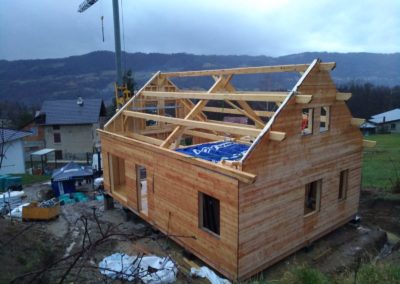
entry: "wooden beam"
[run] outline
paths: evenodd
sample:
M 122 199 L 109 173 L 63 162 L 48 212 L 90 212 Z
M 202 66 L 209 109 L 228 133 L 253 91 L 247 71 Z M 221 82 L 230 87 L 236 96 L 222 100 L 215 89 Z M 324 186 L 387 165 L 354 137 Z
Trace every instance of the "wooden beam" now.
M 243 127 L 226 125 L 218 123 L 214 123 L 198 121 L 186 119 L 175 118 L 144 113 L 125 110 L 123 113 L 125 116 L 144 119 L 149 120 L 159 121 L 182 126 L 193 128 L 205 129 L 234 134 L 243 135 L 257 136 L 261 131 L 261 129 L 257 129 L 248 127 Z
M 145 91 L 141 94 L 146 97 L 165 98 L 191 99 L 210 100 L 223 100 L 246 101 L 262 101 L 277 102 L 281 102 L 287 97 L 288 93 L 286 92 L 262 92 L 258 93 L 252 92 L 230 93 L 213 93 L 211 94 L 207 92 L 163 92 Z
M 350 99 L 352 95 L 351 93 L 344 93 L 338 92 L 336 95 L 336 100 L 341 101 L 346 101 Z
M 334 62 L 326 62 L 324 63 L 319 63 L 319 68 L 320 70 L 329 71 L 333 70 L 336 66 L 336 63 Z
M 146 136 L 134 133 L 126 132 L 125 135 L 131 138 L 144 142 L 154 145 L 159 146 L 162 144 L 163 140 L 158 139 L 151 137 Z
M 213 112 L 217 113 L 234 114 L 241 114 L 243 113 L 235 109 L 230 108 L 218 107 L 205 107 L 204 109 L 203 107 L 203 112 Z M 274 113 L 275 112 L 269 111 L 260 111 L 256 110 L 254 111 L 258 116 L 267 117 L 271 117 Z
M 306 104 L 310 103 L 312 99 L 312 95 L 297 95 L 295 96 L 296 100 L 296 103 L 299 104 Z
M 182 125 L 177 127 L 176 127 L 160 146 L 164 148 L 166 148 L 170 146 L 174 139 L 176 140 L 180 140 L 180 138 L 183 133 L 184 129 Z M 205 107 L 208 102 L 207 98 L 204 100 L 200 100 L 194 107 L 185 117 L 185 119 L 191 119 L 195 117 L 201 113 L 203 108 Z M 221 76 L 221 77 L 217 79 L 207 93 L 208 95 L 218 89 L 221 82 L 225 79 Z M 178 142 L 174 143 L 178 145 Z
M 279 142 L 284 140 L 286 136 L 286 133 L 284 132 L 274 131 L 270 131 L 269 134 L 270 134 L 269 139 L 273 141 L 277 141 Z
M 189 110 L 189 111 L 195 107 L 195 104 L 191 101 L 188 99 L 183 99 L 179 101 Z M 197 114 L 197 118 L 202 121 L 206 121 L 207 119 L 206 115 L 205 115 L 202 111 Z
M 352 118 L 351 121 L 351 125 L 359 127 L 364 123 L 365 123 L 365 119 L 359 118 Z
M 310 64 L 296 64 L 292 65 L 284 65 L 272 66 L 250 67 L 223 69 L 210 70 L 194 71 L 172 72 L 163 73 L 160 75 L 168 78 L 173 77 L 181 77 L 204 76 L 210 76 L 217 75 L 215 76 L 228 75 L 250 74 L 267 73 L 290 72 L 302 72 L 306 71 Z M 321 71 L 322 70 L 326 70 L 328 71 L 335 67 L 335 63 L 329 62 L 327 63 L 320 63 L 319 67 Z
M 249 105 L 246 101 L 238 101 L 238 102 L 242 109 L 237 109 L 240 111 L 245 111 L 245 115 L 251 119 L 255 124 L 257 128 L 264 128 L 265 124 L 263 121 L 255 112 Z M 236 93 L 236 89 L 232 86 L 232 84 L 228 82 L 225 87 L 226 90 L 231 93 Z M 235 106 L 232 107 L 236 108 Z
M 255 124 L 257 128 L 263 128 L 265 125 L 261 119 L 259 119 L 257 115 L 253 115 L 248 112 L 249 108 L 252 112 L 252 110 L 249 105 L 245 102 L 241 101 L 238 102 L 240 103 L 248 109 L 246 110 L 242 109 L 233 103 L 228 100 L 225 100 L 227 103 L 238 111 L 245 115 L 247 117 L 251 119 Z
M 253 128 L 255 129 L 257 128 L 253 125 L 250 125 L 239 123 L 223 121 L 215 120 L 208 120 L 208 122 L 214 123 L 227 125 L 234 126 L 240 126 L 238 127 L 244 126 L 249 128 Z
M 287 97 L 288 93 L 284 92 L 248 92 L 226 93 L 212 93 L 212 96 L 208 93 L 202 92 L 166 92 L 144 91 L 142 96 L 149 97 L 169 99 L 189 99 L 212 100 L 219 100 L 248 101 L 256 101 L 281 102 Z M 309 103 L 312 99 L 312 95 L 306 95 L 296 94 L 296 103 L 301 104 L 305 104 Z
M 375 141 L 369 140 L 365 140 L 364 138 L 363 143 L 363 147 L 367 148 L 371 148 L 375 147 L 377 142 Z
M 226 137 L 224 136 L 214 134 L 210 133 L 200 132 L 202 131 L 189 130 L 185 130 L 184 133 L 185 134 L 197 137 L 208 139 L 216 141 L 218 141 L 226 139 Z
M 174 128 L 174 126 L 172 125 L 163 125 L 165 126 L 161 129 L 153 129 L 139 130 L 138 134 L 145 135 L 159 134 L 163 133 L 172 132 L 172 131 Z
M 134 147 L 139 147 L 143 149 L 147 149 L 155 152 L 181 161 L 212 171 L 218 172 L 226 175 L 248 184 L 254 183 L 256 179 L 256 175 L 246 172 L 234 169 L 227 167 L 211 162 L 204 160 L 194 158 L 178 152 L 176 151 L 163 148 L 126 137 L 122 135 L 99 129 L 97 129 L 98 133 L 100 134 L 101 138 L 111 139 L 117 143 L 125 143 Z
M 112 116 L 112 118 L 105 123 L 104 128 L 105 130 L 109 130 L 109 126 L 112 125 L 113 125 L 115 131 L 115 121 L 122 112 L 124 110 L 130 105 L 131 105 L 134 100 L 154 81 L 156 80 L 160 73 L 160 71 L 159 71 L 153 75 L 150 79 L 150 80 L 145 83 L 142 87 L 127 103 Z

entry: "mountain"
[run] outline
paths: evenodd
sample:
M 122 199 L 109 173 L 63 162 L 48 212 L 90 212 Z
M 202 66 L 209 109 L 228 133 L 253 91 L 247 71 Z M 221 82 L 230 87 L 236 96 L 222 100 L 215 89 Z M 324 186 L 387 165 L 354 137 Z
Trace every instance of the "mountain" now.
M 57 59 L 24 60 L 10 61 L 0 60 L 0 100 L 19 101 L 29 105 L 34 104 L 38 105 L 45 99 L 66 99 L 81 96 L 87 98 L 101 97 L 109 103 L 113 95 L 113 83 L 115 79 L 115 68 L 114 53 L 106 51 L 98 51 L 83 55 Z M 270 65 L 309 63 L 315 58 L 319 58 L 324 62 L 333 61 L 337 63 L 337 67 L 332 73 L 335 82 L 339 85 L 354 81 L 361 83 L 369 82 L 376 85 L 392 86 L 400 85 L 400 53 L 390 54 L 358 53 L 324 53 L 309 52 L 278 57 L 236 55 L 225 56 L 213 55 L 197 55 L 181 53 L 176 54 L 142 53 L 123 53 L 123 66 L 131 67 L 134 73 L 138 88 L 147 81 L 152 74 L 158 71 L 175 71 Z M 245 75 L 234 77 L 233 83 L 238 89 L 247 90 L 269 89 L 267 90 L 287 89 L 292 87 L 299 76 L 293 74 L 266 74 L 262 75 Z M 212 78 L 185 78 L 179 80 L 178 84 L 183 87 L 208 88 L 212 83 Z

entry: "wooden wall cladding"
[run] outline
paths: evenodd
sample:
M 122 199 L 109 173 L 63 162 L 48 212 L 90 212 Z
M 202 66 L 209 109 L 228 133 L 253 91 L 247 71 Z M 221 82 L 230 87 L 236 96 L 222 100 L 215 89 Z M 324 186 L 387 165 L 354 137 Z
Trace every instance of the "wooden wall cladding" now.
M 153 152 L 145 147 L 117 141 L 105 136 L 101 134 L 103 158 L 110 154 L 125 159 L 126 194 L 123 198 L 117 193 L 110 191 L 111 186 L 108 161 L 103 164 L 104 168 L 105 187 L 114 198 L 168 235 L 173 239 L 228 277 L 232 279 L 237 279 L 238 219 L 238 180 L 195 165 Z M 215 236 L 199 228 L 198 213 L 198 195 L 199 191 L 220 200 L 220 236 Z M 148 216 L 138 212 L 135 165 L 144 165 L 147 169 L 148 199 Z M 175 236 L 193 236 L 194 238 L 180 237 L 172 237 Z
M 363 138 L 344 101 L 337 99 L 338 94 L 328 71 L 335 66 L 331 63 L 321 63 L 316 59 L 311 65 L 271 67 L 230 70 L 204 71 L 210 74 L 214 72 L 234 72 L 245 73 L 289 70 L 305 72 L 292 98 L 284 101 L 282 107 L 273 116 L 274 121 L 267 133 L 261 138 L 235 170 L 231 168 L 196 159 L 159 147 L 175 127 L 161 121 L 155 126 L 145 126 L 144 119 L 130 120 L 121 113 L 110 122 L 104 131 L 99 131 L 102 144 L 105 188 L 116 199 L 230 279 L 243 280 L 253 275 L 306 245 L 349 221 L 357 213 L 359 200 Z M 220 236 L 213 234 L 199 227 L 199 191 L 219 200 L 220 212 Z M 304 216 L 305 185 L 317 180 L 322 180 L 319 211 Z M 140 210 L 136 171 L 138 165 L 146 167 L 148 214 Z M 175 74 L 157 75 L 144 86 L 150 91 L 161 90 L 165 87 L 177 90 L 166 78 Z M 217 140 L 218 136 L 209 131 L 198 134 L 199 129 L 190 129 L 182 138 L 194 135 L 193 144 Z M 302 135 L 303 110 L 312 108 L 312 134 Z M 348 169 L 348 184 L 346 198 L 339 201 L 340 172 Z M 190 100 L 183 99 L 178 102 L 180 106 L 176 114 L 181 118 L 193 111 L 194 105 Z M 123 177 L 119 176 L 115 181 L 123 181 L 123 189 L 114 187 L 112 166 L 124 169 Z M 222 77 L 215 80 L 228 80 L 225 84 L 229 91 L 235 90 L 228 84 L 231 77 Z M 322 108 L 330 115 L 320 113 Z M 162 110 L 163 100 L 158 103 Z M 118 165 L 111 158 L 116 157 Z M 201 115 L 200 121 L 207 120 Z M 202 75 L 200 71 L 193 72 Z M 142 106 L 138 100 L 137 106 Z
M 306 106 L 296 104 L 293 98 L 279 114 L 273 125 L 271 130 L 286 132 L 288 137 L 281 142 L 270 141 L 267 134 L 243 163 L 243 170 L 257 175 L 257 181 L 251 185 L 240 185 L 239 200 L 239 278 L 243 279 L 261 270 L 279 260 L 283 257 L 318 237 L 329 232 L 350 219 L 357 212 L 358 208 L 361 173 L 362 147 L 362 137 L 359 130 L 351 124 L 351 116 L 345 103 L 335 100 L 336 89 L 327 71 L 318 71 L 316 67 L 299 87 L 298 91 L 313 95 L 313 100 L 305 107 L 314 109 L 313 134 L 301 136 L 302 109 Z M 320 211 L 308 216 L 304 217 L 305 184 L 322 178 L 322 190 Z M 338 201 L 340 171 L 349 169 L 349 179 L 347 199 Z M 330 129 L 323 133 L 319 133 L 320 106 L 330 106 Z

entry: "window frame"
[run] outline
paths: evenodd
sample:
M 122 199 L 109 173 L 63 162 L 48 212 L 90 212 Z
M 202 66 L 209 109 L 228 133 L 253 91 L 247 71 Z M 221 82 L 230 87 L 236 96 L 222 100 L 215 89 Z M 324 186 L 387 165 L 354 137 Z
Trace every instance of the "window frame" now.
M 318 179 L 308 183 L 304 186 L 304 196 L 303 209 L 303 213 L 304 217 L 310 216 L 320 212 L 321 206 L 322 186 L 322 179 Z M 307 208 L 310 209 L 307 205 L 307 199 L 309 194 L 308 192 L 313 189 L 314 187 L 316 191 L 315 196 L 315 209 L 307 212 Z
M 53 133 L 53 141 L 56 145 L 56 143 L 61 143 L 61 135 L 58 131 L 57 133 Z
M 140 164 L 136 164 L 135 166 L 136 172 L 136 183 L 137 203 L 137 208 L 138 212 L 139 212 L 147 216 L 148 216 L 148 209 L 149 211 L 148 204 L 149 189 L 148 178 L 148 171 L 146 166 Z M 146 181 L 146 198 L 143 198 L 142 193 L 142 181 Z
M 302 136 L 306 136 L 313 135 L 314 133 L 314 127 L 313 123 L 314 121 L 314 117 L 315 109 L 313 108 L 303 108 L 301 112 L 302 117 L 301 124 L 301 134 Z M 304 127 L 304 115 L 307 115 L 308 117 L 307 123 L 307 127 Z M 310 132 L 306 132 L 305 130 L 306 130 L 311 127 Z M 309 113 L 305 114 L 305 112 L 306 111 Z M 311 116 L 311 120 L 310 117 L 310 115 Z M 311 111 L 311 115 L 310 114 Z
M 328 104 L 327 106 L 321 106 L 320 109 L 320 120 L 319 131 L 320 133 L 324 133 L 329 131 L 331 127 L 331 108 Z M 325 107 L 326 108 L 325 110 L 326 114 L 325 117 L 326 117 L 324 122 L 321 120 L 322 116 L 322 111 Z M 327 129 L 321 130 L 321 123 L 325 123 L 325 127 L 323 127 Z
M 198 215 L 199 224 L 199 228 L 208 233 L 218 238 L 220 238 L 221 230 L 221 213 L 220 200 L 212 196 L 202 192 L 198 192 L 198 209 L 199 217 Z M 217 216 L 214 217 L 217 218 L 215 231 L 204 223 L 208 223 L 209 222 L 205 222 L 205 213 L 204 215 L 206 205 L 205 204 L 206 200 L 213 201 L 217 201 L 217 213 L 218 211 Z
M 342 201 L 347 199 L 347 194 L 349 186 L 349 169 L 344 170 L 340 171 L 339 176 L 339 180 L 338 197 L 338 201 Z
M 55 160 L 61 160 L 63 159 L 63 155 L 62 150 L 55 150 Z

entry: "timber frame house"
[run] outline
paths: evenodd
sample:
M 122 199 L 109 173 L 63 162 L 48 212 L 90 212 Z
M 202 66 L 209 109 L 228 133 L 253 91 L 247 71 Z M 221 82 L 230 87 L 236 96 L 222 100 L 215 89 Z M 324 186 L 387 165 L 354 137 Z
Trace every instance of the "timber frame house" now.
M 104 183 L 107 194 L 157 228 L 218 271 L 232 280 L 244 280 L 351 220 L 358 211 L 363 146 L 373 146 L 373 141 L 364 141 L 358 127 L 363 119 L 352 118 L 345 102 L 352 94 L 338 92 L 329 74 L 336 63 L 324 63 L 316 59 L 310 64 L 304 64 L 182 72 L 156 73 L 128 103 L 119 110 L 100 132 L 104 169 Z M 290 72 L 300 73 L 300 79 L 290 92 L 238 92 L 231 83 L 232 77 L 247 74 L 277 73 Z M 171 78 L 190 77 L 211 76 L 215 82 L 208 91 L 183 91 L 174 84 Z M 210 113 L 245 117 L 249 121 L 245 124 L 229 121 L 218 121 L 207 118 Z M 219 146 L 228 142 L 228 146 L 243 147 L 232 159 L 220 156 Z M 215 147 L 217 160 L 208 160 L 185 151 L 195 147 L 194 153 L 208 152 L 201 147 Z M 256 109 L 254 102 L 269 102 L 275 109 Z M 206 105 L 212 101 L 223 101 L 224 107 Z

